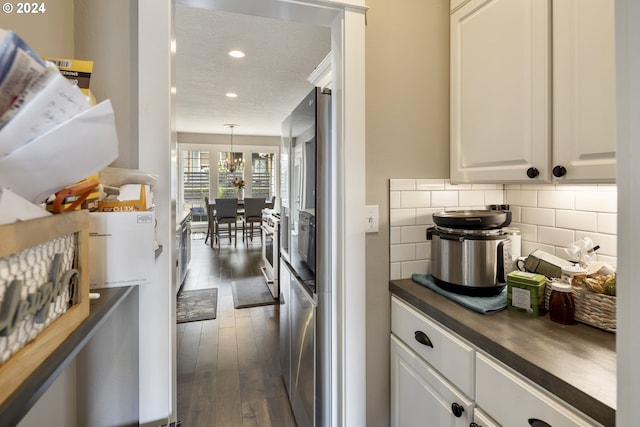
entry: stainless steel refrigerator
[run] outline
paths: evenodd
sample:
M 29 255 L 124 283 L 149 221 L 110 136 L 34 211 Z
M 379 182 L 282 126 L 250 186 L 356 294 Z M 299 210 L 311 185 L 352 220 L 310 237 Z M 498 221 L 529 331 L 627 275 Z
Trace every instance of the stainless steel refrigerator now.
M 331 372 L 331 268 L 329 255 L 331 199 L 330 195 L 331 135 L 331 93 L 315 87 L 299 104 L 283 122 L 283 131 L 281 149 L 281 204 L 280 209 L 281 221 L 280 346 L 282 373 L 296 421 L 299 427 L 329 425 L 331 410 L 330 388 Z

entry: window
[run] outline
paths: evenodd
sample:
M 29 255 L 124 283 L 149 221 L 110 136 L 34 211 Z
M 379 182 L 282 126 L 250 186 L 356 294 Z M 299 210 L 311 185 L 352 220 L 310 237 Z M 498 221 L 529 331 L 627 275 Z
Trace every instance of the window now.
M 238 197 L 238 189 L 230 182 L 235 178 L 244 179 L 244 172 L 243 153 L 239 152 L 229 153 L 231 152 L 218 152 L 218 178 L 216 198 L 231 198 Z M 236 170 L 232 172 L 228 171 L 228 166 L 231 162 L 236 166 Z M 243 197 L 241 193 L 239 197 Z
M 232 185 L 231 181 L 235 178 L 244 179 L 245 187 L 240 193 L 240 197 L 264 197 L 267 201 L 278 195 L 279 189 L 276 181 L 279 164 L 278 146 L 256 146 L 234 147 L 234 152 L 230 154 L 228 146 L 207 145 L 203 143 L 179 144 L 180 161 L 179 159 L 178 198 L 177 205 L 179 211 L 189 211 L 193 209 L 193 220 L 206 222 L 206 207 L 203 199 L 208 196 L 209 199 L 238 197 L 238 189 Z M 234 172 L 229 172 L 225 164 L 225 160 L 227 165 L 232 162 L 239 166 Z
M 251 170 L 252 170 L 251 181 L 251 191 L 252 197 L 263 197 L 266 199 L 270 199 L 275 193 L 275 180 L 274 153 L 252 153 Z
M 182 206 L 184 211 L 193 211 L 193 221 L 207 221 L 205 202 L 204 198 L 209 196 L 210 187 L 209 170 L 210 172 L 209 151 L 204 151 L 182 150 L 182 183 L 183 197 Z

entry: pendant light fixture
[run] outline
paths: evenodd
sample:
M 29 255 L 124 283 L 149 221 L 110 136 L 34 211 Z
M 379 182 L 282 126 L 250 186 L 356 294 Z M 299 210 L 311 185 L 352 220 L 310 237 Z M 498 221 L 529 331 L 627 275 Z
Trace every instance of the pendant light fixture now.
M 220 160 L 220 167 L 224 170 L 230 173 L 233 173 L 243 168 L 243 162 L 242 155 L 236 156 L 233 149 L 233 134 L 234 128 L 240 126 L 236 124 L 225 124 L 225 126 L 230 128 L 230 152 L 228 152 L 225 158 Z

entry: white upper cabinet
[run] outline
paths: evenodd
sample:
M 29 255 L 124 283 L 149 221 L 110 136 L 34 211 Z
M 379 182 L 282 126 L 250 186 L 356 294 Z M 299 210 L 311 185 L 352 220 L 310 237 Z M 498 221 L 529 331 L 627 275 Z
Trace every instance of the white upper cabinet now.
M 550 39 L 550 8 L 548 0 L 472 0 L 455 11 L 451 17 L 451 159 L 450 172 L 452 182 L 511 182 L 527 179 L 527 169 L 538 168 L 538 179 L 547 179 L 551 176 L 547 166 L 549 162 L 550 116 Z
M 547 0 L 472 0 L 453 11 L 451 20 L 451 181 L 458 182 L 613 182 L 615 178 L 615 89 L 613 0 L 566 0 L 551 2 Z
M 566 172 L 557 180 L 576 181 L 613 182 L 615 178 L 615 150 L 616 146 L 615 129 L 615 77 L 614 0 L 563 0 L 553 4 L 553 176 Z

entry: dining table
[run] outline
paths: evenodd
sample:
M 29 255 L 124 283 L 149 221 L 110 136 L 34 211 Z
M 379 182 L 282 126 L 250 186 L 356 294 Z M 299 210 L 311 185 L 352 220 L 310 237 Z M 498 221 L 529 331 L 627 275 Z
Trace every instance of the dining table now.
M 208 211 L 208 218 L 214 218 L 215 214 L 215 199 L 209 200 Z M 237 210 L 237 215 L 240 216 L 244 214 L 244 199 L 238 199 Z M 272 200 L 265 199 L 265 208 L 273 209 L 274 204 Z M 207 236 L 211 236 L 214 232 L 213 228 L 211 228 L 214 224 L 209 220 Z M 211 246 L 213 246 L 213 236 L 210 242 Z
M 245 212 L 244 211 L 244 199 L 238 199 L 238 214 L 240 215 Z M 211 209 L 211 214 L 215 214 L 215 199 L 211 199 L 213 200 L 210 200 L 208 208 Z M 273 209 L 273 201 L 271 200 L 265 199 L 265 208 Z

